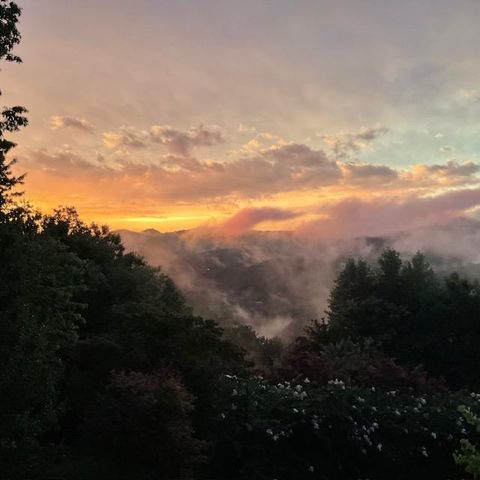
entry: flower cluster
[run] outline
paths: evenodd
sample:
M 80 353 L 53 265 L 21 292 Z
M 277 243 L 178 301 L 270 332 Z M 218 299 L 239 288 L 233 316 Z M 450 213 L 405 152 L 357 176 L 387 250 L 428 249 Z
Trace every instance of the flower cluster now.
M 457 411 L 458 404 L 468 402 L 470 408 L 480 409 L 480 395 L 474 394 L 461 398 L 457 395 L 420 395 L 410 391 L 384 391 L 373 388 L 347 386 L 340 380 L 332 380 L 326 385 L 320 385 L 307 379 L 286 381 L 272 384 L 259 377 L 246 380 L 230 377 L 232 395 L 235 401 L 236 408 L 228 407 L 223 411 L 229 424 L 249 433 L 254 442 L 267 442 L 263 448 L 273 456 L 280 455 L 279 463 L 294 455 L 300 457 L 305 468 L 313 467 L 312 473 L 336 461 L 336 468 L 349 468 L 345 462 L 358 456 L 368 462 L 381 457 L 377 464 L 388 465 L 392 468 L 401 468 L 403 460 L 416 458 L 419 463 L 444 461 L 450 469 L 455 467 L 452 456 L 461 439 L 477 434 Z M 362 474 L 372 475 L 365 463 L 365 470 Z M 357 460 L 355 465 L 364 465 Z

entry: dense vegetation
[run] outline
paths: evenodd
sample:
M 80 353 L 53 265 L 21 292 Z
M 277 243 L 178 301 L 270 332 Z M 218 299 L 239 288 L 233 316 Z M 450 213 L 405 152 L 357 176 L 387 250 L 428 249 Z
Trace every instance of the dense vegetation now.
M 46 216 L 19 201 L 18 188 L 24 178 L 14 176 L 7 155 L 15 145 L 3 136 L 27 124 L 24 108 L 16 107 L 3 110 L 0 131 L 0 476 L 4 480 L 42 479 L 240 479 L 461 478 L 479 473 L 479 395 L 471 392 L 480 387 L 480 286 L 455 274 L 444 278 L 435 273 L 421 254 L 404 262 L 396 251 L 385 251 L 374 266 L 363 261 L 347 260 L 334 286 L 325 320 L 313 322 L 304 335 L 287 347 L 276 340 L 259 339 L 249 327 L 231 326 L 223 330 L 215 322 L 195 316 L 171 280 L 137 256 L 124 251 L 119 237 L 105 227 L 84 224 L 72 208 L 62 208 Z M 21 61 L 10 52 L 21 39 L 16 25 L 21 11 L 14 3 L 0 0 L 0 60 Z

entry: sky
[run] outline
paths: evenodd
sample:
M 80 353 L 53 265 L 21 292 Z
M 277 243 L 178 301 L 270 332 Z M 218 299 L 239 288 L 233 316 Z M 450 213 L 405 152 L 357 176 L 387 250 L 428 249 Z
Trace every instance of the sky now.
M 473 0 L 241 0 L 18 0 L 23 10 L 20 26 L 23 41 L 16 51 L 24 63 L 3 65 L 0 74 L 4 105 L 23 104 L 29 109 L 30 127 L 15 135 L 17 172 L 28 172 L 24 188 L 27 199 L 46 213 L 61 205 L 74 205 L 85 220 L 136 230 L 151 228 L 166 231 L 208 226 L 224 234 L 237 234 L 251 229 L 292 230 L 323 236 L 381 234 L 406 226 L 422 226 L 460 216 L 480 215 L 480 55 L 480 2 Z

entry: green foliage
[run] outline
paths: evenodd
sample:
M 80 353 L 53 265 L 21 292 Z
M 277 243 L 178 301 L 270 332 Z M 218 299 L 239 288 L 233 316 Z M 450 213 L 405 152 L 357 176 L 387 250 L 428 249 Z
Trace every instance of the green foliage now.
M 101 459 L 102 463 L 109 463 L 108 470 L 114 478 L 156 478 L 160 479 L 183 478 L 190 478 L 195 468 L 204 461 L 205 443 L 194 437 L 191 416 L 193 409 L 193 399 L 177 379 L 164 373 L 148 374 L 131 373 L 113 373 L 111 382 L 87 414 L 85 428 L 88 433 L 89 447 L 95 450 L 95 456 Z
M 444 278 L 434 273 L 423 255 L 418 253 L 409 261 L 402 261 L 398 253 L 389 249 L 379 257 L 377 267 L 373 267 L 362 261 L 349 260 L 338 277 L 332 290 L 327 315 L 327 323 L 314 323 L 306 334 L 311 346 L 338 342 L 349 338 L 359 343 L 370 337 L 381 351 L 398 361 L 400 365 L 412 368 L 422 364 L 432 376 L 444 377 L 452 388 L 474 387 L 480 384 L 480 376 L 476 367 L 480 360 L 480 353 L 477 347 L 480 340 L 480 287 L 478 282 L 465 279 L 453 274 Z
M 254 369 L 273 376 L 281 365 L 282 358 L 284 353 L 285 347 L 279 338 L 268 338 L 258 335 L 251 326 L 238 324 L 227 324 L 223 326 L 224 333 L 224 337 L 236 345 L 242 348 L 246 353 L 247 359 L 251 362 Z
M 12 62 L 21 62 L 21 59 L 11 53 L 14 47 L 20 42 L 21 36 L 17 28 L 18 21 L 21 13 L 21 10 L 15 2 L 7 0 L 0 0 L 0 17 L 1 21 L 0 26 L 0 60 L 4 60 Z
M 461 441 L 461 446 L 460 451 L 454 454 L 454 458 L 457 463 L 465 468 L 465 471 L 470 474 L 476 479 L 480 478 L 480 452 L 477 447 L 467 438 L 463 438 Z M 476 432 L 480 433 L 480 416 L 472 411 L 470 407 L 462 404 L 458 409 L 459 411 L 464 417 L 469 425 L 475 428 Z M 479 399 L 480 396 L 472 393 L 472 397 Z
M 6 154 L 16 145 L 4 137 L 5 132 L 15 132 L 20 128 L 27 125 L 28 122 L 25 116 L 26 110 L 24 107 L 16 106 L 11 108 L 6 108 L 1 112 L 0 121 L 0 223 L 6 220 L 4 210 L 7 206 L 11 194 L 11 190 L 23 180 L 23 176 L 17 177 L 13 176 L 10 169 L 16 160 L 6 162 Z M 12 50 L 20 41 L 21 36 L 17 28 L 17 24 L 21 13 L 21 10 L 15 2 L 0 0 L 0 61 L 3 60 L 11 62 L 21 62 L 20 58 L 12 54 Z
M 146 429 L 143 434 L 157 445 L 160 426 L 146 421 L 148 408 L 142 393 L 138 399 L 131 396 L 128 381 L 144 381 L 144 386 L 151 382 L 165 393 L 159 385 L 158 372 L 172 372 L 173 377 L 165 380 L 167 387 L 174 379 L 189 398 L 188 421 L 193 444 L 201 444 L 199 436 L 208 439 L 210 420 L 221 397 L 221 386 L 218 380 L 224 372 L 243 368 L 243 352 L 223 338 L 223 331 L 213 322 L 194 316 L 172 281 L 158 269 L 152 268 L 136 255 L 124 253 L 119 237 L 104 227 L 84 225 L 73 208 L 59 210 L 41 221 L 42 234 L 59 243 L 83 265 L 83 288 L 77 292 L 76 300 L 83 305 L 82 322 L 78 329 L 78 340 L 66 350 L 66 368 L 62 390 L 66 411 L 61 420 L 61 427 L 55 434 L 55 441 L 64 445 L 64 454 L 69 458 L 78 457 L 78 452 L 87 452 L 75 460 L 81 472 L 86 467 L 86 458 L 92 463 L 87 474 L 91 477 L 101 476 L 108 458 L 113 463 L 123 457 L 119 452 L 129 450 L 128 463 L 139 471 L 144 461 L 144 452 L 131 446 L 129 438 L 122 431 L 141 427 L 128 424 L 118 424 L 116 415 L 111 416 L 104 411 L 110 403 L 119 401 L 118 409 L 131 409 L 132 422 L 143 422 Z M 157 476 L 181 468 L 172 453 L 163 455 L 153 470 Z M 95 439 L 101 439 L 106 435 L 109 439 L 103 446 L 94 450 L 86 448 Z M 68 475 L 68 462 L 62 462 L 60 469 L 63 475 Z M 107 443 L 117 445 L 106 454 Z M 124 381 L 125 391 L 120 392 L 120 380 Z M 164 441 L 172 445 L 176 443 L 165 436 Z M 159 398 L 153 403 L 160 407 Z M 123 371 L 125 375 L 111 375 Z M 141 405 L 147 410 L 142 414 Z M 177 445 L 179 453 L 184 451 Z
M 432 479 L 465 477 L 450 455 L 464 437 L 477 442 L 480 435 L 458 414 L 456 405 L 462 400 L 474 411 L 478 412 L 480 405 L 477 399 L 456 394 L 419 395 L 412 392 L 386 391 L 379 389 L 348 386 L 336 379 L 325 386 L 307 380 L 285 381 L 273 384 L 259 378 L 242 379 L 232 376 L 230 381 L 230 395 L 219 415 L 221 422 L 219 437 L 222 443 L 217 459 L 217 478 L 245 479 L 250 478 L 267 479 L 318 479 L 385 478 L 396 479 L 413 478 Z

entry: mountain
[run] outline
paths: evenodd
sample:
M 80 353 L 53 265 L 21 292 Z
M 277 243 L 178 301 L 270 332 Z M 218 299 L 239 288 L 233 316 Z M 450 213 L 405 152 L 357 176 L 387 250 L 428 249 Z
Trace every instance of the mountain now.
M 459 219 L 445 224 L 404 232 L 388 237 L 372 237 L 349 239 L 334 243 L 323 243 L 312 238 L 302 237 L 292 232 L 268 232 L 254 231 L 238 237 L 220 237 L 197 230 L 163 233 L 150 229 L 140 232 L 125 230 L 118 231 L 128 251 L 134 251 L 145 257 L 152 265 L 159 266 L 174 279 L 198 314 L 215 319 L 221 323 L 233 321 L 252 325 L 261 335 L 289 337 L 299 333 L 305 324 L 315 318 L 321 318 L 326 307 L 329 291 L 340 266 L 349 255 L 372 259 L 383 249 L 391 246 L 407 256 L 420 251 L 424 252 L 436 270 L 447 272 L 456 270 L 471 277 L 480 277 L 480 221 Z

